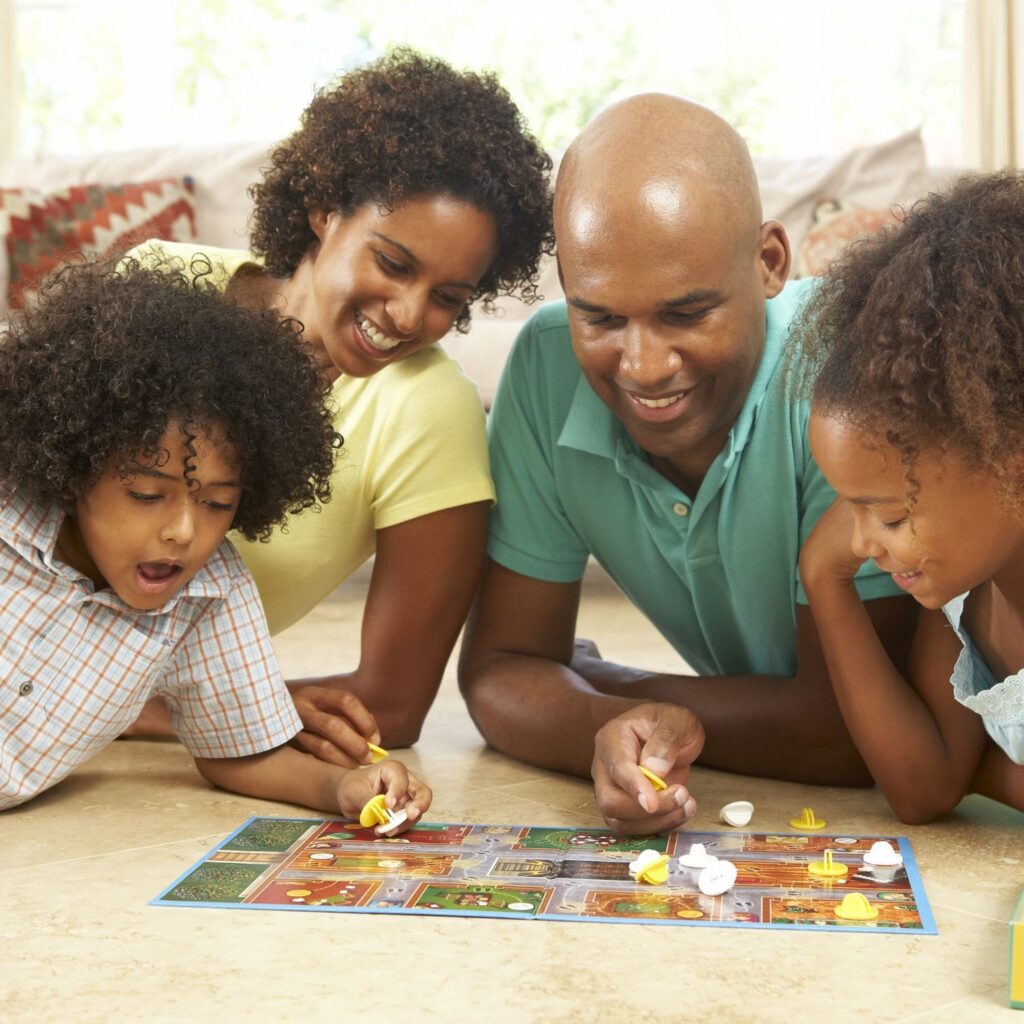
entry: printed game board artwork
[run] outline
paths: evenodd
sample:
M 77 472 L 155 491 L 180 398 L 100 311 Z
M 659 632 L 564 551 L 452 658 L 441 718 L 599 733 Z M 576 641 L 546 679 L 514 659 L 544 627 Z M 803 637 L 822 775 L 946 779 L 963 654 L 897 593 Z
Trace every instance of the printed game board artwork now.
M 332 820 L 252 817 L 152 901 L 152 905 L 333 912 L 502 917 L 520 919 L 617 922 L 938 934 L 907 838 L 804 834 L 681 832 L 645 837 L 620 837 L 599 828 L 545 827 L 420 823 L 398 837 L 385 838 L 354 823 Z M 722 896 L 704 896 L 697 887 L 697 871 L 679 866 L 678 855 L 687 852 L 691 843 L 703 843 L 709 853 L 732 861 L 737 869 L 736 885 Z M 668 882 L 657 886 L 636 883 L 629 873 L 629 863 L 646 847 L 671 856 Z M 895 870 L 865 867 L 862 856 L 879 837 L 887 839 L 903 854 L 903 867 Z M 842 920 L 833 913 L 845 893 L 861 892 L 879 913 L 872 922 Z M 812 877 L 806 867 L 827 849 L 849 869 L 845 878 L 833 880 Z

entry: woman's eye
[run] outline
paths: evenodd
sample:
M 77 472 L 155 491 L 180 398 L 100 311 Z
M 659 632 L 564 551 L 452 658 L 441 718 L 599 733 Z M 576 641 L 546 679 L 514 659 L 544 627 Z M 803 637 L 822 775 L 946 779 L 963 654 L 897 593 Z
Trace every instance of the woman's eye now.
M 161 496 L 158 494 L 139 492 L 129 490 L 128 493 L 131 498 L 138 501 L 148 503 L 159 500 Z
M 404 274 L 408 271 L 405 266 L 397 262 L 381 252 L 375 252 L 379 263 L 387 272 L 394 274 Z

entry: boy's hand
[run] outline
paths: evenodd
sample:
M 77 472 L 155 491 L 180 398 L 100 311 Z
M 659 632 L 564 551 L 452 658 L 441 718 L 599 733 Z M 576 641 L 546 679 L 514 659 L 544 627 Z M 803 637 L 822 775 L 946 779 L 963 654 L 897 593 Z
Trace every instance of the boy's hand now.
M 344 688 L 325 685 L 295 683 L 288 686 L 304 729 L 292 739 L 292 745 L 327 763 L 351 768 L 370 763 L 372 755 L 367 745 L 367 739 L 379 745 L 381 737 L 375 718 L 354 694 Z
M 851 547 L 853 531 L 853 515 L 848 502 L 837 497 L 819 520 L 801 550 L 799 561 L 801 580 L 808 591 L 830 583 L 850 584 L 865 560 L 854 553 Z
M 385 793 L 385 806 L 392 811 L 404 809 L 408 817 L 407 822 L 387 835 L 396 835 L 410 827 L 429 808 L 432 798 L 432 793 L 429 787 L 409 772 L 401 762 L 389 758 L 375 765 L 346 772 L 339 783 L 337 791 L 339 809 L 346 818 L 357 819 L 364 805 L 373 797 L 380 793 Z
M 704 732 L 701 723 L 689 710 L 675 705 L 650 703 L 639 705 L 609 721 L 597 732 L 592 767 L 596 800 L 608 824 L 614 831 L 624 834 L 645 834 L 667 831 L 684 823 L 695 813 L 696 804 L 685 785 L 690 766 L 703 748 Z M 637 767 L 641 764 L 669 784 L 668 788 L 660 793 Z

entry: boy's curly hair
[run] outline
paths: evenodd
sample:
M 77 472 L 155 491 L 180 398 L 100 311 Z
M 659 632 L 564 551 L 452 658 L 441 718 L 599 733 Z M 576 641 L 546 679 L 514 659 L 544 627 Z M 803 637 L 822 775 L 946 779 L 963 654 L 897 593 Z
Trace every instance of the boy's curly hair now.
M 472 297 L 489 306 L 498 295 L 518 294 L 527 302 L 535 301 L 539 257 L 553 251 L 550 184 L 551 160 L 525 128 L 517 107 L 492 73 L 458 72 L 444 62 L 400 47 L 379 60 L 342 76 L 333 86 L 320 91 L 304 111 L 300 128 L 273 151 L 262 182 L 249 188 L 255 204 L 251 245 L 271 275 L 290 276 L 316 240 L 307 218 L 311 210 L 337 211 L 347 215 L 368 202 L 390 209 L 416 196 L 442 195 L 465 201 L 494 217 L 497 233 L 497 254 Z M 470 316 L 468 304 L 455 322 L 458 330 L 467 330 Z
M 170 422 L 178 422 L 187 450 L 196 436 L 227 439 L 242 488 L 234 526 L 249 540 L 266 539 L 277 521 L 328 500 L 334 453 L 338 441 L 325 400 L 329 389 L 291 323 L 270 312 L 255 314 L 227 303 L 210 284 L 184 270 L 182 261 L 70 264 L 43 286 L 37 305 L 16 315 L 0 338 L 0 482 L 32 499 L 55 502 L 68 511 L 119 460 L 140 457 L 159 463 L 166 457 L 158 445 Z
M 916 203 L 901 221 L 874 238 L 853 244 L 832 267 L 809 303 L 796 332 L 796 342 L 809 363 L 801 383 L 819 411 L 846 419 L 859 429 L 885 437 L 899 452 L 912 485 L 915 460 L 924 448 L 950 447 L 975 466 L 993 472 L 1011 499 L 1019 489 L 1011 463 L 1024 448 L 1024 174 L 1015 172 L 965 176 L 945 192 L 932 194 Z

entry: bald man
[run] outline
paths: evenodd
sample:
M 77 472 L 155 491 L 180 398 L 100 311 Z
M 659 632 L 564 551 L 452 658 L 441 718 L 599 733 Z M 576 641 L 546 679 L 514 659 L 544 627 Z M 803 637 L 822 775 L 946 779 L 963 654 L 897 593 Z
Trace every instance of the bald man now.
M 491 417 L 491 459 L 499 499 L 491 519 L 488 567 L 463 645 L 459 679 L 473 719 L 492 746 L 538 766 L 594 777 L 596 798 L 609 824 L 623 832 L 661 831 L 682 824 L 695 810 L 686 783 L 690 763 L 828 785 L 871 783 L 843 724 L 798 574 L 799 547 L 834 497 L 811 458 L 806 433 L 808 410 L 789 391 L 783 342 L 809 283 L 786 283 L 791 253 L 782 225 L 762 219 L 756 178 L 744 142 L 712 112 L 674 97 L 644 94 L 619 103 L 598 116 L 572 144 L 561 165 L 554 198 L 558 264 L 567 302 L 544 307 L 525 325 L 506 368 Z M 662 675 L 606 663 L 593 645 L 574 643 L 581 577 L 591 554 L 699 675 Z M 914 604 L 869 564 L 856 581 L 881 638 L 899 663 L 913 626 Z M 641 763 L 671 784 L 658 794 L 637 767 Z

